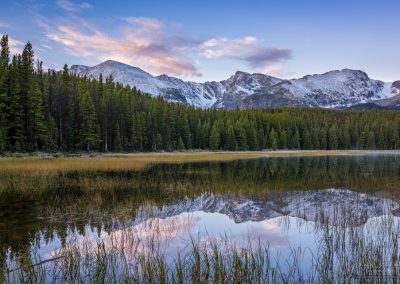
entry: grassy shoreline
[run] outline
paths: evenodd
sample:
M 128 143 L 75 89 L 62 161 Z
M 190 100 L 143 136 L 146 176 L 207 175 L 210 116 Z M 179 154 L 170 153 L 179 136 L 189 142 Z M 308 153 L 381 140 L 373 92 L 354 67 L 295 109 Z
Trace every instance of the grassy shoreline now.
M 398 239 L 399 225 L 395 214 L 374 218 L 376 226 L 354 226 L 352 220 L 366 216 L 355 204 L 363 204 L 364 199 L 352 198 L 350 203 L 333 200 L 332 211 L 324 202 L 309 221 L 314 221 L 315 227 L 301 226 L 301 222 L 294 221 L 296 231 L 315 232 L 316 250 L 309 250 L 309 244 L 288 246 L 282 254 L 267 242 L 261 243 L 254 237 L 251 242 L 235 245 L 226 237 L 206 234 L 188 238 L 184 248 L 178 255 L 168 254 L 158 242 L 162 237 L 169 238 L 165 244 L 172 247 L 175 231 L 186 230 L 188 222 L 178 222 L 172 218 L 170 223 L 157 223 L 158 218 L 180 215 L 174 206 L 183 206 L 205 192 L 221 196 L 232 201 L 243 200 L 286 206 L 284 197 L 302 191 L 335 188 L 347 188 L 363 195 L 376 193 L 397 203 L 400 174 L 400 151 L 275 151 L 253 152 L 192 152 L 81 155 L 81 157 L 46 157 L 47 152 L 19 158 L 13 157 L 0 159 L 0 192 L 4 215 L 1 239 L 3 250 L 3 261 L 0 265 L 0 280 L 6 283 L 23 282 L 73 282 L 110 283 L 114 282 L 155 283 L 234 283 L 307 283 L 322 282 L 326 283 L 367 281 L 371 279 L 384 283 L 396 278 L 400 273 L 397 265 L 399 253 Z M 40 255 L 38 243 L 50 246 L 59 235 L 64 240 L 51 254 Z M 285 229 L 291 218 L 282 218 L 280 225 Z M 139 221 L 147 226 L 132 227 L 133 220 Z M 215 163 L 181 164 L 196 161 L 215 161 Z M 301 217 L 304 207 L 299 205 L 297 215 Z M 77 238 L 68 232 L 78 232 L 83 237 Z M 330 226 L 329 217 L 335 218 L 335 226 Z M 90 229 L 97 239 L 86 233 L 85 228 Z M 275 235 L 275 227 L 264 227 Z M 389 201 L 387 212 L 394 212 Z M 142 171 L 137 169 L 146 165 L 151 167 Z M 243 160 L 225 163 L 216 161 Z M 252 159 L 260 157 L 271 157 L 271 159 Z M 272 157 L 298 157 L 290 159 Z M 144 223 L 152 218 L 156 221 Z
M 374 151 L 366 150 L 298 150 L 281 150 L 277 151 L 218 151 L 214 152 L 210 151 L 159 152 L 123 153 L 84 153 L 71 155 L 59 153 L 55 154 L 38 152 L 23 156 L 8 156 L 0 157 L 0 171 L 11 170 L 25 170 L 32 171 L 43 170 L 47 171 L 58 170 L 90 170 L 97 169 L 101 170 L 114 169 L 142 169 L 152 164 L 159 163 L 175 163 L 196 162 L 219 161 L 229 161 L 233 160 L 275 157 L 308 157 L 331 156 L 352 156 L 375 155 L 400 155 L 400 150 L 378 150 Z

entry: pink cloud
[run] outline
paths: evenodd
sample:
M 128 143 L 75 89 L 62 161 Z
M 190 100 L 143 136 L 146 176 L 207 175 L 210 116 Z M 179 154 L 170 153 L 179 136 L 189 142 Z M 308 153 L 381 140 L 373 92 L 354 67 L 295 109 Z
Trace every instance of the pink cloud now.
M 138 17 L 123 18 L 124 24 L 120 29 L 121 36 L 111 35 L 107 34 L 83 19 L 65 20 L 62 22 L 54 25 L 41 19 L 38 19 L 39 24 L 46 29 L 46 37 L 51 40 L 60 44 L 71 54 L 78 56 L 92 57 L 98 60 L 104 60 L 111 59 L 138 66 L 155 74 L 159 74 L 166 73 L 174 75 L 191 76 L 198 76 L 200 75 L 195 65 L 179 46 L 186 46 L 187 43 L 178 42 L 186 38 L 172 37 L 168 35 L 163 24 L 157 20 L 148 18 Z
M 164 74 L 187 77 L 201 76 L 198 67 L 201 63 L 200 59 L 230 58 L 239 61 L 243 61 L 256 70 L 262 70 L 277 63 L 291 58 L 291 50 L 277 47 L 269 47 L 264 45 L 262 40 L 252 36 L 247 36 L 240 38 L 233 38 L 221 37 L 199 40 L 185 35 L 180 29 L 174 30 L 157 19 L 142 17 L 129 17 L 119 18 L 113 23 L 119 23 L 118 27 L 114 29 L 112 34 L 79 17 L 69 15 L 70 17 L 55 21 L 49 21 L 38 15 L 37 22 L 40 27 L 44 29 L 47 40 L 57 43 L 70 54 L 77 56 L 90 58 L 97 61 L 114 60 L 139 67 L 155 75 Z

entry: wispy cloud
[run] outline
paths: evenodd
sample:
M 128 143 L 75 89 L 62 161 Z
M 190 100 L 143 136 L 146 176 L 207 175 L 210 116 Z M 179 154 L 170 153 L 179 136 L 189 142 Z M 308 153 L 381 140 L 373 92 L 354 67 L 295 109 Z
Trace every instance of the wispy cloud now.
M 247 37 L 235 39 L 230 39 L 225 37 L 215 38 L 210 39 L 202 43 L 199 47 L 199 54 L 207 58 L 211 59 L 223 57 L 228 56 L 235 57 L 245 49 L 257 43 L 258 43 L 258 39 L 254 37 L 248 36 Z
M 45 48 L 43 49 L 47 49 L 51 50 L 53 48 L 49 45 L 45 44 L 41 44 L 41 47 Z
M 117 26 L 112 33 L 107 32 L 103 27 L 101 28 L 82 18 L 70 14 L 69 17 L 51 21 L 39 16 L 36 21 L 45 32 L 46 39 L 55 43 L 69 53 L 75 56 L 91 58 L 95 62 L 111 59 L 116 60 L 142 68 L 156 75 L 164 73 L 177 76 L 190 77 L 202 76 L 198 68 L 202 59 L 229 58 L 239 61 L 244 61 L 252 68 L 262 70 L 278 62 L 291 58 L 291 50 L 282 48 L 265 46 L 262 40 L 252 36 L 231 39 L 226 37 L 222 37 L 200 40 L 186 35 L 181 29 L 177 30 L 154 18 L 134 17 L 114 18 L 114 22 Z M 55 45 L 45 44 L 52 47 L 57 50 Z
M 8 44 L 9 44 L 10 53 L 13 54 L 21 53 L 24 46 L 24 43 L 20 41 L 10 37 L 7 39 L 9 40 Z
M 260 69 L 264 69 L 272 64 L 285 60 L 290 59 L 292 55 L 292 51 L 288 49 L 276 47 L 263 46 L 260 40 L 251 36 L 246 36 L 246 37 L 234 39 L 230 39 L 225 37 L 215 38 L 206 41 L 199 46 L 199 54 L 209 59 L 224 57 L 228 57 L 244 61 L 249 64 L 253 68 Z
M 60 44 L 70 53 L 77 56 L 83 56 L 90 57 L 100 60 L 112 59 L 138 66 L 157 74 L 166 73 L 175 75 L 192 76 L 199 76 L 200 74 L 191 59 L 184 53 L 185 47 L 194 44 L 192 40 L 181 35 L 176 36 L 168 34 L 163 24 L 155 19 L 139 17 L 131 17 L 123 19 L 123 23 L 119 30 L 120 36 L 108 34 L 85 20 L 76 17 L 73 19 L 64 19 L 62 22 L 55 24 L 46 21 L 42 18 L 38 18 L 38 22 L 42 28 L 46 29 L 46 37 L 51 40 Z
M 92 5 L 86 2 L 79 3 L 75 3 L 67 0 L 59 0 L 56 2 L 57 6 L 58 6 L 63 9 L 70 12 L 77 12 L 86 9 L 92 8 Z

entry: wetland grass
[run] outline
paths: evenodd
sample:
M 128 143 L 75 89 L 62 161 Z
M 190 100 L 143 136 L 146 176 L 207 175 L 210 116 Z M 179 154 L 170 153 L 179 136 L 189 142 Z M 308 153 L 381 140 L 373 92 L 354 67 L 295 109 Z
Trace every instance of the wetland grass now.
M 229 161 L 243 159 L 247 159 L 275 157 L 310 157 L 333 156 L 358 156 L 378 154 L 383 154 L 400 155 L 400 151 L 377 151 L 355 150 L 331 150 L 287 151 L 252 151 L 222 152 L 209 152 L 205 151 L 181 152 L 150 153 L 124 154 L 103 154 L 92 156 L 88 155 L 84 155 L 77 157 L 56 157 L 52 159 L 47 159 L 42 155 L 38 155 L 18 157 L 6 157 L 0 158 L 0 172 L 5 171 L 37 171 L 41 172 L 60 171 L 101 170 L 141 170 L 152 164 L 167 163 L 176 163 L 222 161 Z
M 190 153 L 184 158 L 166 154 L 161 164 L 155 163 L 151 153 L 146 158 L 132 157 L 98 157 L 42 159 L 38 157 L 0 158 L 0 262 L 1 280 L 6 283 L 22 282 L 27 283 L 113 283 L 118 282 L 141 283 L 308 283 L 395 282 L 399 274 L 399 219 L 393 215 L 380 215 L 363 225 L 350 222 L 355 215 L 360 221 L 365 219 L 346 204 L 338 204 L 329 217 L 322 207 L 316 212 L 313 220 L 307 220 L 307 214 L 302 215 L 301 206 L 296 225 L 299 231 L 307 229 L 319 238 L 315 247 L 288 245 L 282 254 L 261 239 L 252 239 L 240 244 L 233 242 L 230 236 L 193 235 L 182 250 L 176 250 L 175 255 L 168 254 L 160 242 L 172 246 L 172 240 L 166 240 L 166 236 L 178 230 L 178 223 L 171 222 L 167 228 L 159 228 L 161 220 L 176 214 L 173 205 L 183 205 L 204 194 L 217 195 L 225 198 L 258 200 L 268 204 L 273 201 L 285 203 L 285 196 L 301 196 L 300 192 L 331 188 L 346 188 L 363 195 L 379 195 L 395 202 L 399 201 L 400 175 L 400 156 L 361 156 L 352 157 L 344 156 L 292 157 L 269 157 L 265 159 L 241 159 L 234 155 L 234 161 L 221 161 L 216 153 L 215 160 L 206 162 L 180 163 L 183 159 L 193 159 Z M 58 248 L 45 255 L 38 253 L 44 244 L 50 243 L 55 239 L 59 240 Z M 131 229 L 133 220 L 139 225 L 153 219 L 157 220 L 136 231 Z M 286 215 L 279 220 L 289 229 L 293 220 Z M 309 221 L 314 221 L 312 228 L 303 225 Z M 144 240 L 143 232 L 151 232 Z M 91 165 L 83 161 L 95 161 Z M 92 232 L 88 236 L 85 230 Z M 359 202 L 354 200 L 349 205 Z
M 351 227 L 320 225 L 314 229 L 324 231 L 316 251 L 306 247 L 288 247 L 286 256 L 277 253 L 261 240 L 250 240 L 244 244 L 235 243 L 226 235 L 219 238 L 201 235 L 189 239 L 186 250 L 173 256 L 166 255 L 159 243 L 163 230 L 152 230 L 153 234 L 143 239 L 139 239 L 135 231 L 128 228 L 122 230 L 108 239 L 99 238 L 94 241 L 90 238 L 79 239 L 71 238 L 65 247 L 52 253 L 47 260 L 40 259 L 34 252 L 28 257 L 15 258 L 3 267 L 3 279 L 4 283 L 27 282 L 41 283 L 45 282 L 64 283 L 118 283 L 122 282 L 137 283 L 346 283 L 361 282 L 388 283 L 395 282 L 400 272 L 398 265 L 399 250 L 398 241 L 399 223 L 391 216 L 383 216 L 383 222 L 373 224 L 376 234 L 370 235 L 369 226 Z M 307 264 L 303 263 L 307 257 L 312 259 Z

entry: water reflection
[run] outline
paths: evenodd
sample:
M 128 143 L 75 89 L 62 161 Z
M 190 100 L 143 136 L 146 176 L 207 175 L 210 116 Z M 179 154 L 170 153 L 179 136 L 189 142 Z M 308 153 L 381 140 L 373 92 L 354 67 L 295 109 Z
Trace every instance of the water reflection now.
M 208 255 L 212 255 L 216 247 L 220 253 L 229 255 L 232 251 L 252 250 L 259 247 L 268 248 L 269 264 L 275 267 L 285 267 L 289 269 L 295 265 L 306 275 L 315 268 L 315 262 L 329 257 L 332 271 L 342 271 L 341 265 L 360 262 L 364 258 L 364 254 L 369 252 L 381 258 L 380 269 L 388 269 L 386 273 L 391 274 L 391 261 L 399 255 L 400 251 L 397 245 L 397 239 L 400 234 L 400 219 L 392 214 L 392 208 L 398 208 L 398 204 L 386 199 L 361 195 L 358 205 L 351 204 L 356 193 L 346 190 L 331 189 L 322 192 L 332 197 L 340 196 L 339 200 L 320 199 L 314 196 L 301 199 L 311 201 L 311 207 L 305 206 L 298 217 L 296 211 L 281 213 L 275 212 L 262 220 L 256 211 L 271 212 L 261 206 L 269 203 L 260 203 L 247 200 L 240 202 L 215 196 L 222 204 L 215 201 L 210 209 L 209 196 L 204 204 L 197 203 L 197 209 L 184 210 L 176 216 L 175 205 L 159 210 L 141 208 L 140 210 L 151 212 L 147 217 L 132 221 L 133 225 L 110 232 L 93 230 L 86 226 L 84 234 L 76 231 L 69 233 L 66 245 L 61 249 L 54 243 L 47 244 L 40 259 L 53 259 L 72 251 L 78 251 L 82 255 L 97 255 L 99 242 L 107 254 L 122 252 L 127 263 L 134 265 L 140 261 L 140 256 L 167 255 L 167 265 L 173 265 L 175 260 L 182 255 L 192 255 L 193 243 Z M 257 220 L 252 220 L 251 214 L 241 215 L 251 203 Z M 356 213 L 356 220 L 341 219 L 352 215 Z M 331 210 L 335 211 L 335 215 L 321 218 Z M 314 201 L 327 207 L 316 208 Z M 294 251 L 300 251 L 297 259 L 293 257 Z M 353 209 L 363 211 L 360 214 Z M 376 202 L 376 206 L 370 202 Z
M 212 213 L 220 213 L 226 215 L 236 223 L 251 221 L 257 222 L 281 216 L 287 216 L 298 217 L 308 221 L 319 222 L 334 225 L 358 226 L 364 224 L 370 217 L 377 217 L 388 214 L 398 215 L 399 204 L 393 200 L 379 196 L 379 194 L 368 194 L 355 192 L 347 189 L 327 189 L 323 190 L 293 192 L 287 191 L 269 191 L 267 196 L 255 196 L 251 198 L 245 198 L 243 193 L 239 196 L 227 193 L 223 194 L 202 194 L 195 198 L 186 198 L 182 201 L 175 204 L 152 209 L 152 213 L 163 218 L 182 212 L 193 212 L 200 211 Z
M 77 249 L 83 255 L 97 250 L 97 246 L 100 242 L 107 252 L 122 252 L 129 263 L 134 263 L 138 255 L 158 252 L 173 259 L 192 250 L 193 241 L 204 249 L 216 247 L 222 251 L 255 247 L 259 244 L 270 249 L 276 262 L 282 259 L 293 258 L 293 249 L 302 248 L 302 271 L 310 271 L 317 258 L 325 261 L 322 265 L 328 266 L 331 262 L 337 266 L 351 258 L 345 255 L 346 248 L 362 251 L 379 252 L 383 259 L 381 264 L 388 268 L 393 255 L 398 255 L 399 216 L 400 159 L 396 156 L 361 157 L 276 158 L 241 161 L 184 164 L 178 165 L 155 165 L 143 171 L 104 171 L 59 173 L 44 180 L 34 175 L 0 174 L 0 183 L 3 188 L 10 188 L 0 195 L 0 236 L 1 262 L 16 265 L 33 252 L 41 259 L 51 259 Z M 27 179 L 37 189 L 33 195 L 27 190 L 18 189 L 18 183 L 26 184 Z M 353 255 L 353 260 L 362 263 L 358 255 Z

